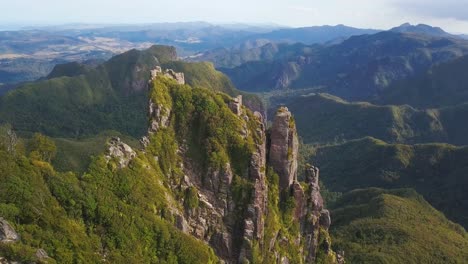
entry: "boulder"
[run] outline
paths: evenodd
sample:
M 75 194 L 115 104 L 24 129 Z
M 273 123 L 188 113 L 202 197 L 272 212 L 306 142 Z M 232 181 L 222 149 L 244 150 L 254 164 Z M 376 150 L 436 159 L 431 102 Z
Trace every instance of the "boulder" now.
M 4 219 L 0 217 L 0 243 L 10 243 L 18 241 L 20 239 L 19 235 L 15 232 L 14 228 Z
M 129 146 L 121 141 L 121 139 L 117 137 L 112 137 L 108 143 L 108 148 L 107 152 L 106 159 L 108 162 L 113 159 L 116 159 L 119 167 L 121 169 L 127 167 L 131 160 L 136 157 L 136 152 Z

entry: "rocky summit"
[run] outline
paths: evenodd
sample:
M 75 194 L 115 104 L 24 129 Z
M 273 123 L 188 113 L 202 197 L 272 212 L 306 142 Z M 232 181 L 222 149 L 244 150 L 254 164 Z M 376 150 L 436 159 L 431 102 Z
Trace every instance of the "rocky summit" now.
M 302 263 L 315 263 L 318 255 L 330 256 L 330 263 L 339 263 L 339 257 L 332 251 L 328 231 L 331 222 L 329 212 L 323 208 L 323 201 L 318 183 L 319 172 L 316 167 L 308 166 L 306 170 L 306 182 L 300 183 L 297 177 L 298 159 L 298 137 L 293 117 L 287 108 L 279 108 L 270 129 L 266 129 L 265 121 L 259 112 L 252 113 L 242 105 L 242 96 L 233 99 L 229 98 L 227 104 L 242 128 L 241 136 L 244 141 L 253 140 L 247 165 L 248 169 L 243 180 L 248 186 L 247 191 L 239 195 L 234 182 L 235 170 L 230 162 L 219 164 L 219 167 L 208 167 L 206 175 L 199 170 L 199 164 L 187 155 L 187 146 L 180 146 L 178 152 L 183 160 L 179 165 L 184 175 L 181 183 L 177 182 L 171 185 L 172 190 L 182 188 L 187 192 L 194 192 L 199 203 L 199 207 L 181 211 L 176 208 L 171 209 L 175 215 L 177 227 L 184 232 L 204 241 L 212 247 L 219 258 L 226 263 L 248 263 L 263 254 L 273 256 L 274 263 L 295 263 L 287 254 L 283 255 L 281 248 L 295 247 L 300 255 L 294 257 Z M 277 174 L 279 181 L 279 189 L 283 195 L 281 203 L 292 199 L 295 208 L 292 214 L 292 223 L 300 228 L 292 232 L 270 226 L 273 208 L 269 207 L 269 188 L 270 180 L 266 168 L 272 168 L 272 174 Z M 170 106 L 157 99 L 152 98 L 149 103 L 150 128 L 147 135 L 142 141 L 147 148 L 152 145 L 151 139 L 154 134 L 169 127 L 176 114 Z M 183 84 L 183 74 L 157 68 L 152 78 L 153 89 L 160 93 L 164 91 L 165 87 L 158 87 L 158 80 Z M 264 234 L 272 230 L 276 234 L 266 242 L 265 237 L 272 234 Z M 164 157 L 154 157 L 158 160 Z M 285 236 L 284 231 L 290 233 Z

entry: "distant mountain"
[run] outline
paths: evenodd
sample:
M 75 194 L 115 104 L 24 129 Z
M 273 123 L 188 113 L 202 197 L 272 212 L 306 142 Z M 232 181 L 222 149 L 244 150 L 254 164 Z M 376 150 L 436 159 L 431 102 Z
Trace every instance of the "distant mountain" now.
M 332 213 L 333 224 L 332 229 L 332 236 L 335 247 L 343 249 L 346 253 L 346 261 L 352 263 L 465 263 L 468 258 L 468 235 L 462 227 L 448 220 L 444 215 L 433 208 L 419 195 L 414 190 L 408 189 L 387 190 L 372 188 L 353 191 L 344 195 L 333 208 Z
M 298 28 L 288 28 L 275 30 L 271 32 L 249 36 L 244 42 L 232 47 L 224 47 L 202 53 L 186 58 L 189 61 L 210 61 L 214 63 L 216 67 L 229 68 L 235 67 L 247 62 L 252 61 L 272 60 L 278 57 L 284 57 L 286 51 L 286 43 L 293 44 L 299 43 L 306 44 L 337 44 L 352 36 L 368 34 L 373 34 L 380 31 L 369 29 L 361 29 L 349 27 L 341 25 L 335 26 L 322 26 Z
M 291 44 L 270 42 L 266 40 L 258 40 L 254 41 L 248 41 L 237 47 L 230 49 L 226 48 L 222 48 L 210 51 L 194 56 L 189 57 L 184 60 L 189 61 L 209 61 L 214 63 L 218 67 L 227 69 L 236 67 L 249 62 L 260 62 L 265 61 L 269 62 L 277 60 L 287 59 L 293 56 L 298 56 L 310 54 L 320 49 L 321 45 L 306 45 L 301 43 Z
M 372 138 L 365 138 L 340 144 L 315 147 L 309 161 L 315 164 L 321 164 L 321 179 L 330 191 L 341 192 L 346 192 L 356 189 L 375 187 L 392 189 L 393 188 L 412 188 L 422 195 L 432 206 L 441 211 L 450 219 L 468 228 L 468 194 L 466 190 L 468 186 L 468 147 L 457 147 L 445 144 L 431 144 L 413 145 L 391 144 Z
M 468 55 L 452 61 L 436 65 L 426 73 L 409 79 L 400 81 L 395 83 L 383 91 L 380 97 L 376 102 L 387 104 L 409 104 L 416 107 L 425 108 L 436 108 L 460 104 L 468 101 Z
M 356 100 L 365 99 L 377 95 L 395 81 L 405 79 L 425 72 L 435 64 L 450 61 L 468 53 L 468 41 L 459 39 L 435 37 L 426 35 L 402 33 L 388 31 L 370 35 L 354 36 L 337 45 L 318 47 L 314 46 L 302 47 L 298 51 L 298 45 L 292 45 L 282 48 L 282 56 L 278 56 L 268 60 L 251 61 L 233 68 L 221 68 L 220 70 L 227 74 L 240 89 L 248 91 L 269 91 L 281 89 L 301 89 L 319 87 L 324 91 L 349 99 Z M 216 60 L 222 61 L 221 57 Z
M 397 27 L 391 28 L 390 31 L 402 33 L 413 33 L 427 35 L 439 37 L 458 37 L 458 36 L 450 34 L 444 31 L 442 28 L 438 27 L 434 27 L 427 25 L 424 24 L 412 25 L 410 23 L 406 23 Z
M 344 25 L 340 25 L 332 26 L 327 25 L 323 26 L 318 26 L 297 28 L 293 28 L 279 29 L 268 33 L 258 34 L 249 38 L 266 39 L 273 42 L 284 42 L 293 43 L 300 42 L 306 44 L 310 44 L 325 43 L 337 39 L 348 38 L 352 36 L 368 34 L 374 34 L 381 31 L 380 30 L 368 29 L 364 29 L 349 27 Z

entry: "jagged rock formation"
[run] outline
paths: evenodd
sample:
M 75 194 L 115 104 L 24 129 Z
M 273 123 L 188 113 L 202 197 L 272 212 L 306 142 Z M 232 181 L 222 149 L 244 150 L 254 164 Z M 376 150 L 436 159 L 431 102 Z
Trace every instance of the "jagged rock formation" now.
M 9 243 L 18 241 L 20 237 L 19 236 L 15 231 L 11 225 L 5 220 L 1 217 L 0 218 L 0 243 Z
M 242 105 L 242 96 L 232 99 L 225 99 L 225 103 L 238 124 L 239 134 L 242 140 L 253 142 L 251 147 L 245 175 L 238 175 L 232 160 L 218 165 L 205 168 L 188 153 L 190 147 L 185 140 L 180 141 L 175 152 L 181 159 L 177 166 L 184 176 L 179 180 L 171 179 L 171 188 L 185 194 L 183 211 L 174 206 L 170 209 L 175 219 L 175 224 L 180 230 L 208 243 L 225 263 L 248 263 L 253 260 L 267 263 L 267 259 L 260 260 L 258 255 L 275 255 L 275 263 L 294 263 L 290 258 L 275 250 L 277 244 L 283 247 L 293 246 L 306 256 L 301 259 L 300 263 L 314 263 L 319 249 L 325 252 L 322 254 L 334 256 L 330 263 L 336 262 L 336 256 L 330 247 L 329 237 L 322 239 L 328 243 L 320 245 L 319 239 L 322 234 L 328 235 L 327 231 L 330 225 L 329 211 L 323 210 L 323 203 L 318 183 L 318 168 L 308 167 L 307 172 L 306 191 L 302 186 L 297 177 L 298 138 L 294 121 L 287 108 L 279 108 L 268 136 L 262 115 L 258 112 L 252 113 Z M 162 93 L 168 93 L 167 87 L 158 90 L 157 85 L 163 85 L 171 78 L 178 84 L 183 84 L 183 74 L 157 68 L 152 73 L 149 89 L 156 89 L 149 103 L 149 126 L 148 135 L 141 140 L 146 149 L 153 144 L 157 134 L 170 130 L 177 118 L 177 112 L 167 100 Z M 269 166 L 278 174 L 280 192 L 293 197 L 295 206 L 293 221 L 297 222 L 300 229 L 293 239 L 285 236 L 277 229 L 274 238 L 264 242 L 268 226 L 266 218 L 274 212 L 269 212 L 268 192 L 269 188 L 266 171 Z M 156 78 L 163 76 L 161 82 Z M 158 160 L 166 157 L 154 157 Z M 236 182 L 235 177 L 243 183 Z
M 240 96 L 235 97 L 232 102 L 230 102 L 229 106 L 232 111 L 237 115 L 240 116 L 242 113 L 242 95 L 238 95 Z
M 176 80 L 177 83 L 180 84 L 185 84 L 185 78 L 184 73 L 175 72 L 175 71 L 171 69 L 166 69 L 164 72 L 160 66 L 158 66 L 153 70 L 151 70 L 151 80 L 153 80 L 157 77 L 159 76 L 163 76 Z
M 269 164 L 280 177 L 280 190 L 284 190 L 290 187 L 294 181 L 297 181 L 297 167 L 298 165 L 297 160 L 298 146 L 299 146 L 296 128 L 291 113 L 286 107 L 282 107 L 277 111 L 270 133 Z
M 122 142 L 120 138 L 116 137 L 112 137 L 108 143 L 108 147 L 107 154 L 105 157 L 108 162 L 113 159 L 117 160 L 118 167 L 121 169 L 128 166 L 128 165 L 132 159 L 136 157 L 136 152 L 128 145 Z

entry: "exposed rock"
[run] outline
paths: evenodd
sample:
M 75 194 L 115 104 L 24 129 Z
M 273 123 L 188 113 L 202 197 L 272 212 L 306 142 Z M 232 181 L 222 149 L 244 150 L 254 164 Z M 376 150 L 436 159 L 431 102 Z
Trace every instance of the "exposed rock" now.
M 182 85 L 185 84 L 185 80 L 184 73 L 178 73 L 171 69 L 166 69 L 164 72 L 160 66 L 158 66 L 153 70 L 151 70 L 151 80 L 154 80 L 156 77 L 161 76 L 167 77 L 172 79 L 176 80 L 177 83 Z
M 48 256 L 47 252 L 43 249 L 42 248 L 37 250 L 35 255 L 39 260 L 43 261 L 48 258 L 50 257 Z
M 18 241 L 20 239 L 19 235 L 15 232 L 14 228 L 4 219 L 0 217 L 0 243 L 10 243 Z
M 117 137 L 113 137 L 108 143 L 108 147 L 107 154 L 105 157 L 108 162 L 113 159 L 116 159 L 119 166 L 119 168 L 123 168 L 127 167 L 131 160 L 136 157 L 136 152 L 129 146 L 121 141 L 121 139 Z
M 311 165 L 307 164 L 305 170 L 306 183 L 308 184 L 308 191 L 306 195 L 306 211 L 304 215 L 305 216 L 302 221 L 302 232 L 306 240 L 304 251 L 306 255 L 306 263 L 315 263 L 316 255 L 318 249 L 319 233 L 320 228 L 324 228 L 327 231 L 331 223 L 330 215 L 328 210 L 323 210 L 323 199 L 320 193 L 319 178 L 319 169 Z
M 230 109 L 234 112 L 233 113 L 239 116 L 242 114 L 242 95 L 238 95 L 240 96 L 235 97 L 229 104 Z
M 297 178 L 298 137 L 294 121 L 288 109 L 284 107 L 278 110 L 267 140 L 265 123 L 261 114 L 256 111 L 252 117 L 242 106 L 242 96 L 238 96 L 227 104 L 234 114 L 238 116 L 242 126 L 239 130 L 241 138 L 256 141 L 252 151 L 247 175 L 238 175 L 248 181 L 250 194 L 241 193 L 250 200 L 245 204 L 236 204 L 232 191 L 234 173 L 229 162 L 220 167 L 204 168 L 187 155 L 188 145 L 182 140 L 177 152 L 182 161 L 178 168 L 185 175 L 176 181 L 169 181 L 170 188 L 181 190 L 188 188 L 196 188 L 198 197 L 198 207 L 182 210 L 173 205 L 172 213 L 175 217 L 175 224 L 180 230 L 208 243 L 223 263 L 248 263 L 253 259 L 254 245 L 262 249 L 268 248 L 275 257 L 274 262 L 287 264 L 292 261 L 275 250 L 276 246 L 287 248 L 293 246 L 297 248 L 305 263 L 314 263 L 318 247 L 319 236 L 321 228 L 328 229 L 331 223 L 329 211 L 323 209 L 323 200 L 321 196 L 318 178 L 320 173 L 317 168 L 310 166 L 306 168 L 306 188 Z M 282 234 L 282 230 L 273 230 L 273 237 L 264 242 L 265 219 L 268 214 L 268 188 L 265 169 L 270 166 L 279 176 L 280 191 L 293 196 L 295 201 L 294 220 L 300 224 L 300 233 L 289 236 Z M 150 144 L 151 134 L 171 125 L 170 123 L 172 112 L 166 106 L 150 100 L 149 107 L 149 135 L 141 140 L 143 147 Z M 183 76 L 171 70 L 164 71 L 159 67 L 152 71 L 152 78 L 162 75 L 183 83 Z M 250 129 L 254 120 L 256 129 Z
M 305 211 L 306 201 L 304 191 L 300 183 L 296 181 L 291 186 L 293 196 L 295 201 L 295 207 L 294 216 L 295 220 L 299 221 L 303 218 Z
M 182 215 L 178 214 L 177 214 L 175 218 L 176 222 L 176 227 L 181 230 L 181 231 L 185 233 L 189 233 L 190 229 L 190 228 L 186 220 Z
M 325 228 L 327 230 L 329 229 L 331 225 L 331 221 L 330 212 L 327 210 L 322 210 L 319 221 L 321 227 Z
M 244 222 L 244 234 L 243 236 L 244 242 L 241 249 L 239 260 L 251 258 L 251 247 L 254 239 L 262 245 L 264 243 L 263 238 L 265 222 L 264 218 L 266 214 L 268 189 L 266 182 L 266 177 L 265 173 L 266 165 L 266 138 L 264 125 L 262 116 L 258 113 L 255 114 L 257 124 L 260 129 L 256 131 L 258 137 L 261 142 L 256 142 L 255 150 L 252 155 L 249 167 L 249 179 L 254 182 L 252 203 L 248 205 L 248 208 L 246 218 Z
M 295 124 L 291 114 L 287 107 L 282 107 L 277 111 L 270 133 L 270 138 L 269 161 L 270 165 L 279 176 L 280 182 L 280 190 L 287 190 L 297 178 L 297 167 L 298 139 Z
M 14 261 L 10 261 L 3 257 L 0 257 L 0 264 L 21 264 L 18 262 Z
M 345 261 L 345 255 L 344 251 L 338 251 L 337 254 L 337 264 L 343 264 L 347 263 Z
M 149 135 L 150 134 L 155 133 L 162 127 L 167 127 L 169 124 L 169 118 L 171 113 L 170 109 L 161 105 L 157 104 L 150 100 L 149 109 L 150 126 L 148 130 Z
M 216 249 L 217 254 L 225 259 L 228 259 L 232 254 L 232 238 L 230 234 L 226 232 L 217 232 L 211 237 L 210 244 L 212 245 L 216 245 L 217 251 Z

